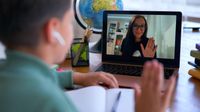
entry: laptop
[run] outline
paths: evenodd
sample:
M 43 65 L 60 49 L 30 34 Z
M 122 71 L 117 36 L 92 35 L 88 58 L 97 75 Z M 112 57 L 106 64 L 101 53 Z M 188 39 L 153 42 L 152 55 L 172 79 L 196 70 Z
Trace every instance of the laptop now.
M 102 63 L 97 67 L 96 71 L 102 71 L 110 73 L 117 77 L 120 86 L 130 86 L 129 83 L 124 84 L 124 82 L 129 82 L 127 80 L 131 79 L 132 77 L 137 78 L 141 76 L 143 68 L 142 68 L 145 62 L 150 60 L 155 59 L 162 63 L 164 66 L 164 75 L 165 79 L 169 79 L 173 72 L 179 68 L 180 64 L 180 49 L 182 21 L 182 12 L 152 11 L 104 11 L 103 16 L 103 22 L 102 45 Z

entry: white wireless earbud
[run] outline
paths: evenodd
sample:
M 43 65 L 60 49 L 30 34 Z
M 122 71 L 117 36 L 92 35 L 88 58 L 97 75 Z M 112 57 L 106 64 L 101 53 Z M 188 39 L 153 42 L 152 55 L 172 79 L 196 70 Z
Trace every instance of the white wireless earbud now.
M 53 31 L 53 35 L 56 40 L 63 46 L 65 45 L 65 41 L 60 33 L 56 31 Z

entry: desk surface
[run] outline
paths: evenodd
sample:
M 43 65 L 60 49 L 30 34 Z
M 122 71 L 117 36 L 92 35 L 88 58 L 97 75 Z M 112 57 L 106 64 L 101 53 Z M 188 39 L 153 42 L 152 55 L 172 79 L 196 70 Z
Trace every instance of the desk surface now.
M 200 112 L 200 80 L 195 79 L 188 75 L 188 70 L 192 68 L 192 67 L 187 64 L 188 61 L 193 61 L 195 60 L 191 57 L 190 56 L 190 50 L 195 49 L 195 45 L 198 41 L 200 44 L 200 33 L 198 32 L 194 33 L 190 31 L 184 31 L 182 36 L 181 49 L 181 65 L 179 71 L 179 79 L 178 77 L 176 88 L 173 96 L 173 100 L 171 101 L 170 112 Z M 70 60 L 66 60 L 61 66 L 65 67 L 67 69 L 73 69 L 73 70 L 78 72 L 82 72 L 87 73 L 85 72 L 93 71 L 96 67 L 101 61 L 101 56 L 100 54 L 96 54 L 90 53 L 90 67 L 82 67 L 72 68 L 70 65 Z

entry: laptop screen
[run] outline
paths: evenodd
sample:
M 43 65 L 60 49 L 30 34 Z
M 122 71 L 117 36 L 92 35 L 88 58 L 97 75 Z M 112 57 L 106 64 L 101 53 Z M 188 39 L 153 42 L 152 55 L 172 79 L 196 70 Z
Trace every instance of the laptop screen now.
M 180 39 L 177 39 L 177 35 L 180 38 L 181 31 L 178 30 L 177 26 L 181 26 L 181 25 L 177 19 L 179 19 L 178 18 L 177 14 L 172 14 L 164 12 L 164 13 L 160 12 L 154 13 L 156 12 L 141 12 L 137 11 L 136 14 L 134 11 L 130 12 L 125 11 L 113 12 L 112 11 L 106 13 L 106 22 L 104 22 L 105 26 L 104 26 L 106 35 L 103 40 L 106 41 L 105 53 L 108 56 L 114 56 L 122 59 L 148 59 L 169 60 L 174 61 L 177 55 L 175 54 L 180 55 Z M 106 36 L 106 40 L 105 39 Z

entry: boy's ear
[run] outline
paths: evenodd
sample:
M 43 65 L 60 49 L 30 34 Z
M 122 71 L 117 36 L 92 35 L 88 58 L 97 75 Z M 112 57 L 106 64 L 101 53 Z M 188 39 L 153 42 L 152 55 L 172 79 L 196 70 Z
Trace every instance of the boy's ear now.
M 44 38 L 43 39 L 46 43 L 51 44 L 52 44 L 56 43 L 56 39 L 55 39 L 53 34 L 55 31 L 59 31 L 60 24 L 61 24 L 59 20 L 60 19 L 54 18 L 53 18 L 49 20 L 44 27 L 44 31 L 43 29 L 44 33 L 43 32 Z

